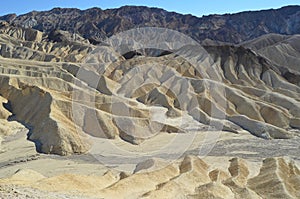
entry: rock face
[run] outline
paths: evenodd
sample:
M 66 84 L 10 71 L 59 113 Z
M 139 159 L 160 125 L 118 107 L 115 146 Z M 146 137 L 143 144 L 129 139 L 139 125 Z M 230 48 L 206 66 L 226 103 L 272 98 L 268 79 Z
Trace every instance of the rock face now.
M 21 82 L 15 81 L 14 85 L 9 85 L 12 79 L 2 76 L 0 81 L 1 83 L 1 93 L 7 98 L 11 105 L 14 115 L 14 120 L 18 121 L 26 125 L 31 130 L 30 132 L 29 139 L 36 142 L 38 150 L 47 153 L 53 153 L 63 155 L 70 153 L 81 153 L 87 151 L 86 142 L 84 142 L 84 138 L 79 137 L 73 125 L 68 125 L 68 121 L 63 121 L 67 119 L 54 104 L 60 102 L 54 102 L 53 98 L 50 93 L 43 90 L 37 87 L 22 84 Z
M 299 86 L 300 84 L 300 71 L 299 67 L 300 62 L 299 58 L 300 52 L 300 45 L 299 47 L 300 40 L 300 36 L 298 35 L 286 36 L 288 35 L 270 34 L 265 35 L 253 40 L 242 43 L 242 45 L 253 50 L 259 54 L 269 59 L 273 64 L 275 66 L 282 72 L 284 78 L 290 82 Z
M 44 35 L 40 31 L 29 28 L 24 28 L 7 25 L 0 27 L 0 53 L 2 57 L 41 61 L 50 62 L 64 61 L 69 62 L 79 62 L 93 49 L 88 45 L 88 41 L 84 39 L 77 35 L 73 38 L 70 34 L 63 31 L 57 31 L 54 33 L 48 35 Z M 63 41 L 60 37 L 64 37 Z M 61 43 L 57 43 L 58 40 Z
M 0 151 L 2 151 L 1 146 L 2 141 L 4 137 L 15 134 L 23 130 L 26 130 L 26 128 L 21 124 L 15 121 L 8 121 L 8 120 L 12 115 L 12 113 L 8 110 L 7 110 L 9 107 L 8 100 L 4 98 L 0 94 Z
M 237 43 L 258 37 L 259 36 L 270 33 L 287 34 L 299 34 L 299 6 L 290 6 L 275 10 L 274 9 L 262 11 L 250 12 L 244 12 L 236 14 L 216 15 L 205 16 L 200 18 L 190 15 L 183 15 L 155 8 L 125 6 L 117 9 L 102 10 L 98 8 L 92 8 L 87 10 L 55 8 L 49 11 L 41 12 L 31 12 L 27 14 L 18 16 L 12 15 L 7 15 L 0 17 L 0 20 L 4 20 L 26 27 L 32 27 L 41 31 L 50 32 L 56 29 L 64 30 L 73 33 L 77 33 L 93 42 L 97 43 L 104 38 L 132 28 L 143 27 L 163 27 L 180 31 L 190 36 L 199 41 L 209 39 L 226 42 Z
M 259 175 L 251 179 L 249 179 L 248 184 L 251 189 L 255 191 L 260 195 L 264 195 L 267 198 L 296 198 L 300 197 L 299 187 L 300 183 L 299 173 L 299 168 L 296 167 L 291 163 L 286 162 L 283 158 L 270 158 L 269 159 L 265 159 Z M 264 176 L 268 176 L 267 178 Z

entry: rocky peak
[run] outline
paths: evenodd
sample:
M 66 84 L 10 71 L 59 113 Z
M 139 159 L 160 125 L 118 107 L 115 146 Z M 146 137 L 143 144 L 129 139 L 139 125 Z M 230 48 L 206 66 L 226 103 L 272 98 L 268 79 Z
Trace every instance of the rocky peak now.
M 96 43 L 105 38 L 120 32 L 139 27 L 162 27 L 180 31 L 190 36 L 197 41 L 201 41 L 208 39 L 225 42 L 236 43 L 256 38 L 259 36 L 270 33 L 285 34 L 296 34 L 300 33 L 299 16 L 300 10 L 300 6 L 289 6 L 278 9 L 272 9 L 268 10 L 243 12 L 235 14 L 215 15 L 204 16 L 200 18 L 190 15 L 184 15 L 157 8 L 150 8 L 142 6 L 123 6 L 122 8 L 102 10 L 99 8 L 94 8 L 83 10 L 68 8 L 54 8 L 50 11 L 34 12 L 18 16 L 14 14 L 0 17 L 0 19 L 18 24 L 22 26 L 34 28 L 44 32 L 50 32 L 56 29 L 72 32 L 77 32 L 86 39 L 95 40 Z
M 0 17 L 0 20 L 6 21 L 10 23 L 12 21 L 18 16 L 14 13 L 15 14 L 8 14 Z

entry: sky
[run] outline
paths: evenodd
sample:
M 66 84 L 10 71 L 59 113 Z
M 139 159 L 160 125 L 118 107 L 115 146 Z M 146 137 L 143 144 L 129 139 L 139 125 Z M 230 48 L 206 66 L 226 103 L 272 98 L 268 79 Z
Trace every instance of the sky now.
M 162 8 L 168 11 L 173 11 L 184 14 L 192 14 L 200 17 L 204 15 L 213 14 L 220 14 L 242 12 L 240 11 L 257 10 L 274 8 L 279 8 L 283 6 L 290 5 L 300 5 L 300 0 L 230 0 L 1 0 L 0 11 L 0 15 L 3 15 L 11 13 L 22 14 L 29 12 L 33 10 L 40 11 L 45 10 L 49 10 L 55 7 L 74 8 L 85 9 L 93 7 L 99 7 L 103 9 L 113 8 L 117 8 L 126 5 L 140 5 L 152 7 L 157 7 Z

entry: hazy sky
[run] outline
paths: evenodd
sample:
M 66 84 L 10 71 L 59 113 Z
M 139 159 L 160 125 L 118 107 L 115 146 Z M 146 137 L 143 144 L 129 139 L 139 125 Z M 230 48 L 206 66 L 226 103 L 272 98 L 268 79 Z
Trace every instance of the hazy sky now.
M 143 5 L 153 7 L 159 7 L 165 9 L 169 11 L 173 11 L 185 14 L 189 13 L 194 15 L 199 16 L 210 14 L 215 14 L 232 13 L 249 10 L 256 10 L 274 8 L 279 8 L 283 6 L 290 5 L 300 5 L 300 0 L 1 0 L 0 11 L 0 15 L 11 13 L 23 14 L 34 10 L 40 11 L 41 10 L 48 10 L 54 7 L 73 7 L 83 9 L 94 7 L 99 7 L 103 9 L 120 7 L 124 5 Z

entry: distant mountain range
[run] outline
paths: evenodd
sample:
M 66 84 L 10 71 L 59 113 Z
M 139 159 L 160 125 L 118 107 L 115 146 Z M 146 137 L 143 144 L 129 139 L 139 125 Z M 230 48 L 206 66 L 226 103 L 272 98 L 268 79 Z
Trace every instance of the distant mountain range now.
M 204 16 L 200 18 L 190 15 L 184 15 L 173 12 L 169 12 L 158 8 L 151 8 L 139 6 L 125 6 L 120 8 L 103 10 L 99 8 L 93 8 L 84 10 L 65 8 L 55 8 L 49 11 L 39 12 L 35 11 L 22 15 L 11 14 L 0 17 L 0 19 L 19 26 L 33 28 L 45 32 L 49 32 L 59 29 L 79 34 L 93 43 L 97 43 L 107 37 L 126 30 L 139 27 L 163 27 L 183 32 L 198 41 L 202 41 L 209 39 L 223 42 L 238 43 L 256 38 L 266 34 L 273 33 L 287 35 L 300 34 L 300 6 L 289 6 L 278 9 L 274 9 L 259 11 L 243 12 L 235 14 L 215 15 Z

